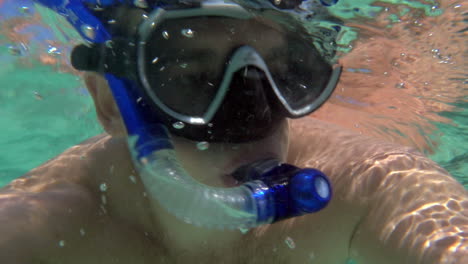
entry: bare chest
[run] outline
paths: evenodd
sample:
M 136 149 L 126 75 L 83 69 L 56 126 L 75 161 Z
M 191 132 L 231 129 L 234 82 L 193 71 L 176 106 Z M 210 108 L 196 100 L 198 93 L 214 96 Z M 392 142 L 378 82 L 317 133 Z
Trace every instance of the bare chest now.
M 184 242 L 179 240 L 176 232 L 161 232 L 159 237 L 126 229 L 122 226 L 109 232 L 105 232 L 81 241 L 66 243 L 64 247 L 58 248 L 48 255 L 41 264 L 78 263 L 101 264 L 122 263 L 143 264 L 147 263 L 176 264 L 182 263 L 251 264 L 316 263 L 345 263 L 347 252 L 342 240 L 334 240 L 332 236 L 326 237 L 323 233 L 307 234 L 290 230 L 284 234 L 277 230 L 255 230 L 244 234 L 239 231 L 224 234 L 220 233 L 208 234 L 202 237 L 196 232 L 186 233 Z M 317 239 L 308 239 L 315 236 Z M 260 232 L 267 232 L 261 235 Z

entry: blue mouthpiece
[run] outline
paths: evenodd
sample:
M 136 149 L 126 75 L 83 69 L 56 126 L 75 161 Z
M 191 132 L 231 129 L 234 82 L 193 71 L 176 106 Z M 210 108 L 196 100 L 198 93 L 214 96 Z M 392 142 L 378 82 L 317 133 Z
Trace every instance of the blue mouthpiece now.
M 325 175 L 322 172 L 315 169 L 302 169 L 291 178 L 290 187 L 291 196 L 298 212 L 310 213 L 318 211 L 325 207 L 330 200 L 331 196 L 331 190 L 329 182 Z
M 331 199 L 332 193 L 331 185 L 325 174 L 318 170 L 309 168 L 301 169 L 289 164 L 281 164 L 275 160 L 271 159 L 263 160 L 241 167 L 233 173 L 233 177 L 242 182 L 252 182 L 247 184 L 251 190 L 253 192 L 259 208 L 264 208 L 259 214 L 258 223 L 274 222 L 319 211 L 325 207 Z

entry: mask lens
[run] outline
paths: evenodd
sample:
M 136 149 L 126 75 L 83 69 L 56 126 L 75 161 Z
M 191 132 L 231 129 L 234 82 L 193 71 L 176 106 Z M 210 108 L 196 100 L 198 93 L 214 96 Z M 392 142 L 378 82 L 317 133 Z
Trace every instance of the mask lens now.
M 208 20 L 202 18 L 195 22 L 186 19 L 165 20 L 152 32 L 148 39 L 145 51 L 145 75 L 151 88 L 150 95 L 160 100 L 164 105 L 181 114 L 200 116 L 205 113 L 216 95 L 223 70 L 223 63 L 227 58 L 219 56 L 208 41 L 206 34 L 210 32 Z
M 284 98 L 287 104 L 292 110 L 297 111 L 307 107 L 321 96 L 327 87 L 332 72 L 332 68 L 320 55 L 313 46 L 311 42 L 291 36 L 287 39 L 287 43 L 283 48 L 273 50 L 264 58 L 273 79 L 280 93 Z
M 323 59 L 313 46 L 311 41 L 299 37 L 297 32 L 290 32 L 283 27 L 270 21 L 261 21 L 257 19 L 241 19 L 212 16 L 199 16 L 185 18 L 167 19 L 159 23 L 153 29 L 146 42 L 144 53 L 145 63 L 144 74 L 149 85 L 146 89 L 149 96 L 177 113 L 190 116 L 202 116 L 210 110 L 220 90 L 226 67 L 233 52 L 238 48 L 245 45 L 253 47 L 261 56 L 264 60 L 276 85 L 279 96 L 283 98 L 282 102 L 293 117 L 297 115 L 290 111 L 298 111 L 311 105 L 324 91 L 327 86 L 332 70 L 331 66 Z

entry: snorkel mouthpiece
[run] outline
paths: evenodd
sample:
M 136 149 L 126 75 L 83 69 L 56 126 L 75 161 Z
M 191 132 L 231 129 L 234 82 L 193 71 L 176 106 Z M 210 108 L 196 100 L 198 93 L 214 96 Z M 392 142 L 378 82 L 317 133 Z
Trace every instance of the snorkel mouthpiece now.
M 210 228 L 227 229 L 252 228 L 263 224 L 267 224 L 321 210 L 327 205 L 331 198 L 331 188 L 328 178 L 321 172 L 314 169 L 301 169 L 288 164 L 281 164 L 273 160 L 260 161 L 239 169 L 240 171 L 235 173 L 238 179 L 249 180 L 240 186 L 231 188 L 217 188 L 204 185 L 196 181 L 179 165 L 174 150 L 170 149 L 162 149 L 136 161 L 137 167 L 147 190 L 152 198 L 154 198 L 166 209 L 181 220 L 194 225 Z M 139 154 L 134 153 L 134 158 Z
M 242 182 L 250 181 L 247 184 L 255 194 L 258 200 L 261 197 L 269 202 L 265 215 L 259 215 L 259 222 L 266 221 L 272 216 L 274 222 L 319 211 L 327 205 L 331 198 L 331 186 L 327 177 L 319 170 L 307 168 L 301 169 L 290 164 L 280 163 L 274 159 L 262 160 L 240 167 L 233 173 L 233 177 Z M 260 191 L 251 183 L 255 181 L 262 181 L 268 188 Z

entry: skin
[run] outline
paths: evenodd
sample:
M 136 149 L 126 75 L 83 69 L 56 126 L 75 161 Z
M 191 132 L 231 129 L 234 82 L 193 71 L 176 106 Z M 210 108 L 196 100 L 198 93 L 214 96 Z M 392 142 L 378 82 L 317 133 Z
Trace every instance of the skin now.
M 195 179 L 212 186 L 230 187 L 238 184 L 225 175 L 235 168 L 250 161 L 273 156 L 298 166 L 318 168 L 330 177 L 334 190 L 334 198 L 326 209 L 319 212 L 252 229 L 247 232 L 204 229 L 184 223 L 162 209 L 157 202 L 147 195 L 145 188 L 131 161 L 126 142 L 125 131 L 119 114 L 105 81 L 97 75 L 88 74 L 85 79 L 96 106 L 98 116 L 107 133 L 92 138 L 68 150 L 0 190 L 0 259 L 2 263 L 252 263 L 345 263 L 349 257 L 360 263 L 468 263 L 468 195 L 466 190 L 444 170 L 415 150 L 357 134 L 337 126 L 309 118 L 286 122 L 269 138 L 247 144 L 211 144 L 209 149 L 202 152 L 195 147 L 196 143 L 180 138 L 173 138 L 179 161 Z M 103 192 L 103 182 L 108 187 Z M 293 241 L 289 247 L 285 241 Z

